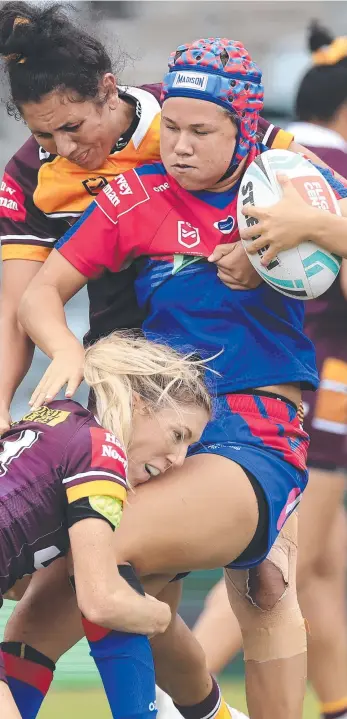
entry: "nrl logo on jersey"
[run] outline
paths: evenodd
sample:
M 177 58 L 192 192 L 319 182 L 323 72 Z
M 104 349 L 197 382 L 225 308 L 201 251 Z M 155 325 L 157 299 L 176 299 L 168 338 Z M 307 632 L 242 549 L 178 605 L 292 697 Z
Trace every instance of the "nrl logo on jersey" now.
M 178 243 L 185 247 L 190 249 L 200 244 L 200 238 L 199 229 L 192 226 L 189 222 L 185 221 L 178 221 Z

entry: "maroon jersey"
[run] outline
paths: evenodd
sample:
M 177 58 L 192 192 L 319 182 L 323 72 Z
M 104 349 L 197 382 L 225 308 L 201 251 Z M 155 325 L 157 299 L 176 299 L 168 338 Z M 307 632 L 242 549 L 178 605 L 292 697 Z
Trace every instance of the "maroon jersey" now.
M 0 597 L 21 577 L 47 565 L 66 553 L 69 545 L 68 530 L 68 514 L 72 505 L 77 506 L 79 501 L 87 497 L 105 495 L 124 500 L 127 488 L 126 473 L 127 463 L 124 451 L 116 438 L 100 426 L 92 414 L 79 404 L 71 400 L 51 402 L 46 406 L 31 412 L 4 434 L 0 442 Z M 84 519 L 79 508 L 78 519 Z
M 345 343 L 347 315 L 347 303 L 341 291 L 339 277 L 335 281 L 328 291 L 318 298 L 306 303 L 305 310 L 305 330 L 310 339 L 315 342 L 322 337 L 326 337 L 327 345 L 332 341 L 341 341 Z M 320 127 L 310 123 L 293 123 L 288 129 L 294 134 L 295 140 L 312 151 L 338 173 L 347 179 L 347 145 L 338 134 L 326 128 Z
M 342 293 L 339 276 L 326 293 L 320 297 L 305 304 L 305 331 L 315 345 L 317 364 L 320 377 L 320 385 L 316 395 L 304 392 L 303 397 L 306 410 L 305 427 L 311 439 L 307 463 L 322 469 L 330 470 L 347 467 L 347 445 L 346 441 L 347 423 L 347 303 Z M 296 141 L 306 146 L 337 172 L 347 178 L 347 146 L 342 137 L 332 130 L 309 123 L 295 123 L 288 128 L 293 132 Z

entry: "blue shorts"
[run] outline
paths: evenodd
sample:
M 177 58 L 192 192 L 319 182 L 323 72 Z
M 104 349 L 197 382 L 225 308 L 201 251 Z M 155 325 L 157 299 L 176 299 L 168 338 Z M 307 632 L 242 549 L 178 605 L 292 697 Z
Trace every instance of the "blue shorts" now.
M 252 474 L 261 487 L 268 505 L 268 524 L 267 541 L 262 551 L 253 557 L 248 557 L 247 562 L 242 562 L 242 556 L 228 565 L 233 568 L 250 568 L 262 562 L 266 557 L 286 520 L 298 504 L 308 481 L 306 463 L 309 437 L 303 429 L 297 416 L 297 411 L 293 404 L 273 397 L 248 394 L 231 394 L 215 398 L 214 418 L 207 426 L 199 443 L 190 447 L 188 456 L 205 453 L 217 454 L 230 459 Z

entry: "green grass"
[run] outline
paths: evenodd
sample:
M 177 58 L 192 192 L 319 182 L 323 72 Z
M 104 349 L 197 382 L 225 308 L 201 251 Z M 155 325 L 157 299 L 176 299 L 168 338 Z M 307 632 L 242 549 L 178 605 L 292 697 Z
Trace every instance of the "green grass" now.
M 75 719 L 80 717 L 84 719 L 110 719 L 110 714 L 107 702 L 103 693 L 99 690 L 89 690 L 85 688 L 78 690 L 71 690 L 67 691 L 61 690 L 52 692 L 47 698 L 44 706 L 39 715 L 39 719 Z M 222 681 L 222 685 L 225 697 L 230 704 L 241 710 L 246 710 L 244 690 L 244 686 L 242 681 Z M 317 704 L 311 692 L 308 691 L 303 719 L 317 719 L 318 715 Z

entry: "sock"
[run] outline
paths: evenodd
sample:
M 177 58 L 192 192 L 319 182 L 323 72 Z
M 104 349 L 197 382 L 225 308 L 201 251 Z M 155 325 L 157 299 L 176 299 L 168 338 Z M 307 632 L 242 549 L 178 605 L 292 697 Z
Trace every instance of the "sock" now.
M 148 638 L 142 635 L 131 634 L 106 630 L 83 619 L 84 630 L 91 650 L 91 655 L 94 660 L 102 680 L 111 711 L 113 719 L 155 719 L 157 714 L 155 692 L 155 674 L 152 653 Z
M 185 706 L 175 705 L 177 709 L 185 719 L 211 719 L 230 719 L 231 715 L 229 710 L 222 696 L 219 686 L 212 676 L 213 687 L 209 695 L 201 702 L 195 705 Z
M 91 654 L 99 671 L 114 719 L 155 719 L 157 712 L 154 662 L 149 641 L 146 636 L 108 630 L 92 624 L 83 618 L 85 633 L 91 650 Z M 144 591 L 131 565 L 117 565 L 120 574 L 134 590 L 143 595 Z
M 28 645 L 18 642 L 2 642 L 1 645 L 8 682 L 8 684 L 21 715 L 22 719 L 36 719 L 42 703 L 47 693 L 53 678 L 53 674 L 55 667 L 54 663 L 47 657 Z
M 341 699 L 333 702 L 325 703 L 321 704 L 321 715 L 322 719 L 347 719 L 347 695 Z

